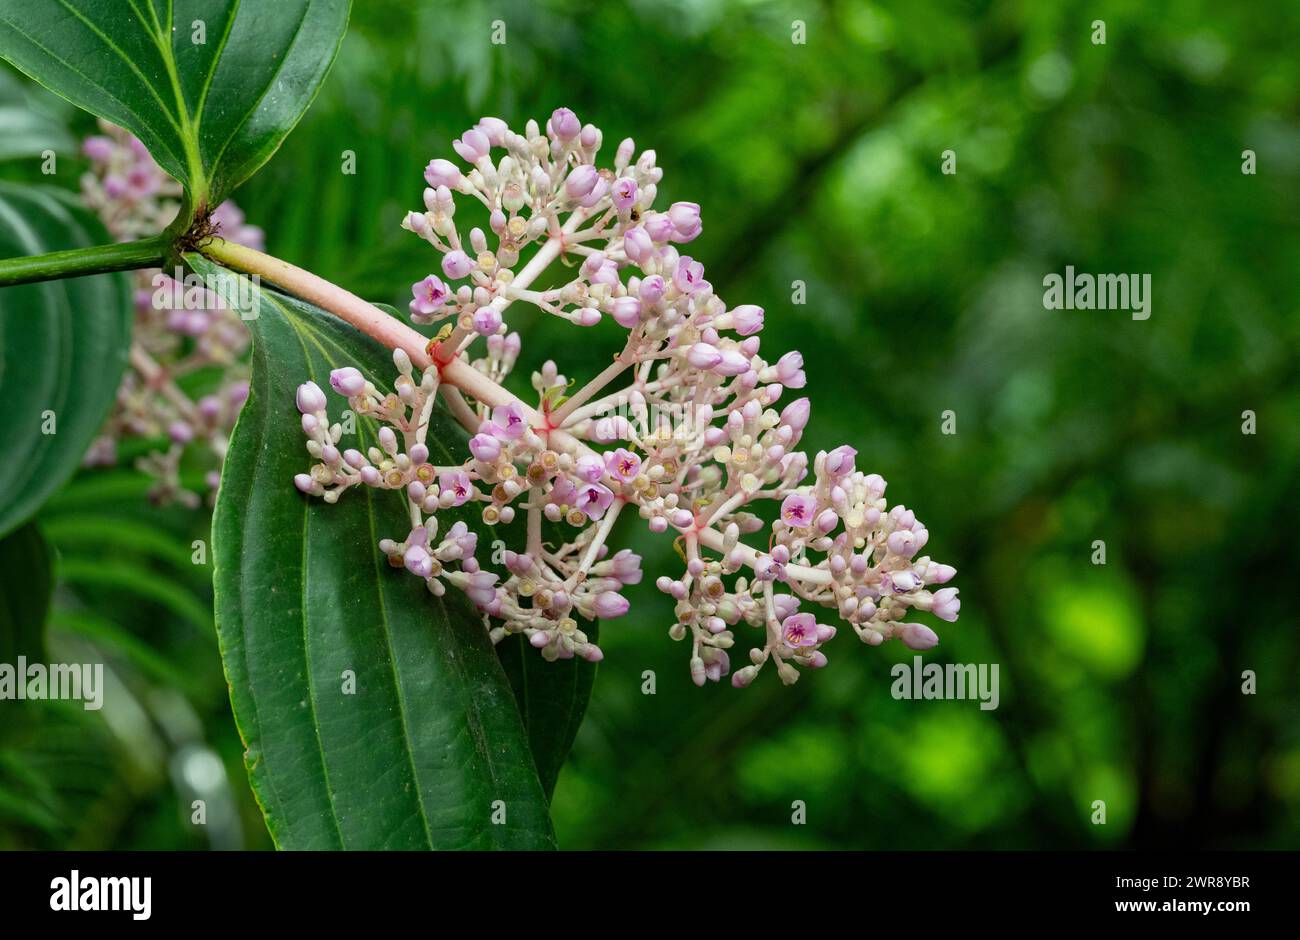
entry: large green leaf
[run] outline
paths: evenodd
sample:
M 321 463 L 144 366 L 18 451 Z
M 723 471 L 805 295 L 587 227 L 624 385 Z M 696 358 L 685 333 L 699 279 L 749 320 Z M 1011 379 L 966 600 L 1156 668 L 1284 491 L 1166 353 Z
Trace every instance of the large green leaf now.
M 34 523 L 30 523 L 0 540 L 0 663 L 15 664 L 20 654 L 32 661 L 44 661 L 44 627 L 52 590 L 51 551 Z
M 44 500 L 72 475 L 107 416 L 127 360 L 132 312 L 129 280 L 123 273 L 0 288 L 0 438 L 11 458 L 0 463 L 0 537 L 32 515 Z M 0 183 L 0 259 L 104 243 L 108 238 L 102 227 L 60 190 Z
M 331 315 L 289 297 L 262 290 L 253 329 L 252 389 L 232 439 L 216 507 L 213 541 L 218 632 L 236 719 L 246 744 L 249 775 L 277 844 L 285 848 L 540 848 L 554 845 L 545 801 L 514 699 L 480 618 L 458 590 L 434 599 L 419 580 L 389 567 L 376 547 L 380 537 L 404 535 L 409 522 L 399 493 L 350 492 L 334 507 L 298 494 L 291 479 L 309 463 L 294 401 L 296 385 L 310 378 L 326 388 L 330 369 L 352 363 L 380 380 L 394 372 L 389 352 Z M 437 463 L 454 460 L 444 441 L 464 437 L 439 413 L 428 442 Z M 357 420 L 362 446 L 374 444 L 376 430 L 367 418 Z M 196 256 L 190 262 L 204 276 L 221 270 Z M 343 694 L 345 671 L 356 676 L 356 694 Z M 498 800 L 506 807 L 505 825 L 491 821 Z
M 0 0 L 0 54 L 32 77 L 80 107 L 135 132 L 164 170 L 185 184 L 193 206 L 214 205 L 267 160 L 309 106 L 333 60 L 345 30 L 351 0 L 29 0 Z
M 571 750 L 593 690 L 597 665 L 578 658 L 548 663 L 529 647 L 523 635 L 505 638 L 497 647 L 498 654 L 509 681 L 525 726 L 541 783 L 549 802 L 561 770 Z M 495 529 L 482 523 L 479 514 L 465 514 L 464 521 L 479 533 L 483 545 L 500 538 L 509 545 L 518 546 L 524 543 L 525 522 L 521 519 L 509 526 L 498 525 Z M 452 449 L 463 459 L 468 450 L 468 437 L 459 426 L 450 423 L 445 433 L 458 444 Z M 544 539 L 558 546 L 564 542 L 563 525 L 543 522 Z M 594 643 L 598 637 L 598 623 L 584 623 L 584 631 Z M 386 303 L 373 303 L 396 318 L 401 316 L 396 308 Z
M 597 666 L 578 658 L 548 663 L 529 647 L 524 637 L 517 635 L 502 640 L 497 646 L 497 652 L 515 695 L 517 704 L 529 736 L 530 745 L 540 780 L 549 801 L 560 773 L 572 747 L 592 693 Z M 598 639 L 598 625 L 592 622 L 584 625 L 584 630 L 593 643 Z

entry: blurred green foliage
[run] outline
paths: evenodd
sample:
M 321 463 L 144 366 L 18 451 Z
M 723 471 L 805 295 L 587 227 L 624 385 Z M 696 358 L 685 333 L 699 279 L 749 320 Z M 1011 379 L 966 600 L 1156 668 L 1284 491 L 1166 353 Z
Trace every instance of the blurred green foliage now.
M 322 95 L 274 160 L 235 195 L 276 253 L 375 300 L 405 306 L 410 284 L 435 268 L 433 253 L 397 224 L 420 200 L 423 165 L 485 113 L 519 124 L 564 104 L 603 129 L 607 153 L 626 135 L 655 150 L 666 172 L 659 201 L 699 201 L 706 230 L 690 249 L 724 299 L 766 307 L 765 351 L 802 350 L 815 411 L 804 442 L 812 450 L 847 442 L 931 528 L 930 552 L 957 567 L 964 608 L 930 660 L 1000 664 L 1001 707 L 982 712 L 973 701 L 895 701 L 889 668 L 912 657 L 900 644 L 862 648 L 847 631 L 827 648 L 832 666 L 785 689 L 768 674 L 747 691 L 690 685 L 686 650 L 666 638 L 672 611 L 652 579 L 679 564 L 667 540 L 620 523 L 651 575 L 634 593 L 632 613 L 601 631 L 605 655 L 591 706 L 552 806 L 564 848 L 840 848 L 1293 847 L 1300 832 L 1300 637 L 1296 616 L 1299 432 L 1300 8 L 1286 3 L 1170 2 L 630 0 L 606 3 L 365 0 Z M 75 714 L 26 750 L 0 743 L 0 845 L 199 846 L 216 843 L 187 823 L 191 792 L 175 754 L 220 754 L 196 775 L 228 796 L 239 844 L 267 844 L 243 774 L 206 610 L 211 588 L 174 554 L 207 519 L 178 510 L 131 509 L 129 474 L 85 473 L 40 519 L 62 559 L 52 641 L 107 643 L 142 698 L 137 723 L 159 743 L 151 766 L 108 719 Z M 1123 311 L 1045 311 L 1041 279 L 1070 265 L 1090 273 L 1150 273 L 1152 318 L 1135 322 Z M 611 322 L 575 341 L 571 327 L 516 315 L 524 366 L 551 357 L 581 382 L 620 348 Z M 49 796 L 16 823 L 4 787 L 34 773 Z M 166 729 L 178 701 L 188 732 Z M 956 152 L 957 173 L 941 173 L 942 151 Z M 1242 694 L 1243 670 L 1255 672 L 1258 694 Z M 1106 825 L 1092 824 L 1093 801 L 1106 801 Z M 506 44 L 491 44 L 494 19 L 506 23 Z M 941 433 L 942 412 L 955 412 L 957 434 Z M 1243 150 L 1256 153 L 1258 173 L 1242 173 Z M 791 825 L 795 800 L 806 803 L 806 825 Z M 807 304 L 792 304 L 793 281 L 806 283 Z M 806 45 L 791 42 L 793 21 L 806 23 Z M 1094 541 L 1105 541 L 1106 565 L 1093 565 Z M 1257 433 L 1242 434 L 1244 411 L 1255 412 Z M 1106 44 L 1093 44 L 1094 20 L 1105 21 Z

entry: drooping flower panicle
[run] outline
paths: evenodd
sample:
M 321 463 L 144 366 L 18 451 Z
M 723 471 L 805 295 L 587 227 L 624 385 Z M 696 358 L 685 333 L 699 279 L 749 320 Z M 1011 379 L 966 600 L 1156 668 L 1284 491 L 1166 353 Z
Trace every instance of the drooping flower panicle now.
M 797 448 L 811 413 L 808 399 L 782 400 L 806 384 L 803 359 L 796 351 L 769 358 L 761 351 L 764 309 L 751 304 L 730 308 L 714 293 L 701 263 L 681 250 L 704 232 L 699 204 L 683 202 L 655 210 L 660 171 L 653 150 L 637 154 L 631 139 L 618 144 L 611 167 L 597 167 L 602 133 L 561 107 L 542 128 L 531 120 L 519 134 L 497 118 L 484 118 L 451 145 L 464 164 L 436 158 L 425 169 L 424 209 L 408 213 L 401 224 L 441 254 L 438 270 L 411 286 L 410 317 L 416 323 L 446 322 L 429 366 L 418 374 L 402 349 L 393 354 L 399 372 L 390 394 L 355 369 L 335 370 L 329 382 L 355 412 L 380 421 L 378 447 L 340 452 L 342 427 L 329 421 L 322 389 L 306 382 L 297 399 L 314 466 L 294 480 L 302 492 L 333 502 L 356 485 L 402 491 L 412 520 L 406 538 L 379 543 L 392 565 L 422 578 L 439 595 L 448 583 L 466 592 L 485 614 L 493 641 L 520 632 L 548 659 L 603 655 L 579 627 L 579 619 L 616 618 L 629 609 L 622 589 L 642 579 L 640 557 L 610 544 L 615 522 L 630 506 L 653 531 L 673 534 L 685 562 L 680 574 L 659 576 L 654 584 L 675 602 L 671 638 L 691 641 L 690 674 L 698 685 L 728 675 L 741 688 L 770 662 L 785 683 L 828 662 L 821 648 L 837 631 L 804 608 L 830 608 L 868 645 L 896 638 L 917 650 L 937 643 L 933 629 L 909 619 L 916 610 L 954 621 L 960 605 L 955 588 L 941 588 L 956 572 L 923 554 L 929 531 L 904 506 L 888 506 L 883 478 L 857 469 L 857 452 L 847 445 L 810 457 Z M 582 328 L 613 320 L 625 341 L 613 364 L 576 391 L 550 360 L 531 375 L 536 404 L 521 401 L 500 386 L 520 357 L 520 337 L 509 328 L 518 302 Z M 476 538 L 460 520 L 440 534 L 438 512 L 471 504 L 488 526 L 526 518 L 524 543 L 504 553 L 499 571 L 479 564 Z M 463 463 L 432 466 L 426 440 L 433 401 L 440 393 L 471 436 Z M 457 227 L 457 197 L 478 201 L 488 211 L 488 230 Z M 532 289 L 540 274 L 561 257 L 572 263 L 573 276 L 560 286 Z M 760 641 L 734 671 L 729 652 L 747 627 Z M 558 547 L 542 541 L 542 520 L 568 527 L 572 538 Z M 776 520 L 768 526 L 757 510 L 772 505 Z

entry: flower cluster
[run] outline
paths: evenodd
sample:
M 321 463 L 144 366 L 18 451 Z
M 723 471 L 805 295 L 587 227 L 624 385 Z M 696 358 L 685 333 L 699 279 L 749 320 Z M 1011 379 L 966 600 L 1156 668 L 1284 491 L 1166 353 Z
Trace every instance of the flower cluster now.
M 484 118 L 452 144 L 464 164 L 435 158 L 425 170 L 424 211 L 408 212 L 402 225 L 441 253 L 440 270 L 413 285 L 409 312 L 414 323 L 446 322 L 420 375 L 400 348 L 393 393 L 383 393 L 354 367 L 334 371 L 329 383 L 357 413 L 379 419 L 378 447 L 339 452 L 342 428 L 329 423 L 324 392 L 312 382 L 299 387 L 297 402 L 315 466 L 295 479 L 299 490 L 332 502 L 355 484 L 402 491 L 412 523 L 405 540 L 380 543 L 391 564 L 424 579 L 436 594 L 449 583 L 465 591 L 486 615 L 493 640 L 521 632 L 546 658 L 602 656 L 579 628 L 578 619 L 611 618 L 629 609 L 621 589 L 641 579 L 640 557 L 610 546 L 615 521 L 630 506 L 654 532 L 672 533 L 685 567 L 654 582 L 675 602 L 671 638 L 691 641 L 690 674 L 698 685 L 730 675 L 733 686 L 745 687 L 768 662 L 786 684 L 827 662 L 822 646 L 837 632 L 812 611 L 830 608 L 870 646 L 895 637 L 914 649 L 928 649 L 939 639 L 931 628 L 910 618 L 916 610 L 954 621 L 960 605 L 955 588 L 940 587 L 956 572 L 923 554 L 929 533 L 908 508 L 886 503 L 884 479 L 858 470 L 851 446 L 809 455 L 797 448 L 810 415 L 809 399 L 781 400 L 807 383 L 797 351 L 769 358 L 761 351 L 762 307 L 726 305 L 714 292 L 701 263 L 682 252 L 703 230 L 699 206 L 685 201 L 654 209 L 661 175 L 653 151 L 636 152 L 631 139 L 617 145 L 612 167 L 597 167 L 602 133 L 561 107 L 542 128 L 531 120 L 519 134 L 497 118 Z M 611 365 L 576 392 L 551 361 L 532 375 L 535 406 L 518 399 L 500 385 L 519 357 L 520 338 L 507 324 L 516 301 L 585 328 L 613 319 L 625 342 Z M 472 504 L 489 527 L 527 518 L 524 543 L 503 554 L 503 571 L 489 571 L 475 559 L 476 537 L 461 521 L 439 534 L 438 511 Z M 462 462 L 434 465 L 426 441 L 430 411 L 438 394 L 471 436 Z M 457 220 L 457 195 L 482 204 L 488 223 L 463 235 Z M 742 624 L 759 638 L 743 666 L 733 669 L 730 653 Z M 536 290 L 533 283 L 560 257 L 573 275 L 560 285 Z M 557 546 L 543 541 L 543 521 L 567 527 L 569 541 Z
M 161 502 L 175 500 L 194 507 L 201 498 L 181 485 L 181 461 L 190 453 L 207 467 L 207 486 L 215 489 L 231 429 L 248 392 L 243 356 L 248 346 L 248 333 L 237 314 L 209 291 L 188 289 L 163 272 L 147 269 L 134 274 L 134 320 L 130 361 L 107 424 L 85 457 L 88 465 L 116 464 L 118 444 L 125 439 L 166 440 L 164 447 L 151 448 L 135 464 L 156 479 L 150 497 Z M 101 121 L 102 134 L 85 139 L 82 146 L 91 168 L 82 178 L 82 202 L 95 212 L 113 237 L 122 242 L 163 231 L 179 209 L 182 188 L 158 166 L 138 139 L 121 129 Z M 243 213 L 230 201 L 214 209 L 209 221 L 225 238 L 258 248 L 262 243 L 262 230 L 245 223 Z M 197 398 L 182 388 L 190 374 L 216 369 L 222 377 L 218 388 Z

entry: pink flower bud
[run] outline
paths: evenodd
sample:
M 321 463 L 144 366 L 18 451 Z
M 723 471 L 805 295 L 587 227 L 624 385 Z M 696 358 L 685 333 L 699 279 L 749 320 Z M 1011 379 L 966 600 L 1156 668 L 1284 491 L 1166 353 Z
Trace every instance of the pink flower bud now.
M 641 301 L 634 297 L 626 296 L 613 300 L 611 315 L 621 326 L 630 329 L 638 325 L 640 321 Z
M 459 184 L 462 178 L 460 170 L 450 161 L 443 159 L 434 159 L 426 166 L 424 177 L 429 186 L 436 188 L 440 186 L 445 186 L 454 190 Z
M 902 625 L 900 637 L 905 644 L 913 650 L 922 651 L 933 647 L 939 642 L 939 637 L 935 632 L 925 625 L 913 623 L 907 623 Z
M 687 352 L 687 360 L 695 368 L 705 371 L 712 370 L 723 361 L 723 355 L 717 348 L 709 344 L 700 342 L 692 345 Z
M 496 333 L 502 324 L 501 314 L 492 306 L 484 306 L 476 310 L 473 315 L 472 320 L 475 332 L 483 336 L 490 336 Z
M 758 332 L 762 329 L 764 321 L 764 309 L 756 305 L 746 304 L 734 308 L 731 312 L 733 329 L 742 336 L 749 336 Z
M 638 295 L 643 304 L 652 306 L 660 301 L 666 291 L 666 285 L 663 278 L 658 275 L 653 275 L 642 280 L 638 290 Z
M 656 213 L 648 216 L 643 223 L 648 236 L 657 244 L 662 244 L 668 241 L 675 231 L 669 217 L 665 214 Z
M 857 453 L 856 449 L 845 444 L 829 452 L 826 457 L 824 466 L 826 470 L 832 477 L 837 479 L 852 473 L 854 469 L 854 459 Z
M 596 595 L 593 605 L 593 609 L 596 616 L 602 619 L 610 619 L 624 615 L 630 607 L 629 601 L 617 592 L 607 591 Z
M 330 376 L 330 385 L 338 393 L 348 397 L 360 394 L 365 388 L 366 380 L 360 371 L 353 367 L 345 367 L 331 371 Z
M 470 129 L 463 134 L 459 140 L 453 141 L 452 146 L 459 156 L 471 164 L 477 162 L 488 154 L 490 147 L 490 142 L 487 136 L 482 131 L 475 129 Z
M 307 474 L 301 473 L 294 476 L 294 483 L 297 489 L 305 494 L 310 494 L 316 485 L 312 478 Z
M 586 196 L 593 191 L 599 179 L 598 170 L 591 164 L 582 164 L 574 169 L 565 180 L 564 187 L 566 193 L 570 198 L 579 199 Z
M 913 556 L 918 549 L 915 538 L 912 532 L 908 530 L 896 530 L 889 535 L 886 541 L 889 551 L 902 557 L 909 558 Z
M 497 438 L 489 434 L 480 433 L 473 436 L 469 442 L 469 448 L 476 459 L 488 462 L 496 461 L 501 451 L 501 443 Z
M 561 141 L 567 142 L 578 136 L 581 131 L 581 124 L 575 113 L 571 109 L 560 107 L 553 112 L 549 121 L 548 126 L 552 134 Z
M 715 365 L 712 371 L 725 376 L 732 376 L 743 375 L 751 369 L 751 359 L 738 349 L 726 349 L 722 353 L 719 363 Z
M 461 250 L 452 250 L 443 257 L 441 266 L 444 273 L 449 279 L 456 280 L 466 277 L 473 270 L 474 264 L 465 252 Z
M 777 380 L 787 387 L 795 389 L 803 388 L 806 383 L 806 376 L 803 370 L 803 356 L 794 350 L 780 357 L 776 365 Z
M 961 604 L 957 588 L 944 588 L 934 593 L 932 611 L 940 619 L 951 622 L 957 620 Z
M 296 401 L 299 411 L 305 414 L 313 414 L 325 409 L 327 401 L 323 391 L 313 382 L 309 381 L 300 385 L 297 390 Z
M 625 232 L 623 238 L 623 245 L 624 251 L 628 258 L 635 263 L 640 264 L 654 256 L 655 249 L 654 244 L 645 228 L 640 225 Z
M 780 423 L 788 426 L 800 433 L 807 425 L 810 415 L 810 400 L 805 397 L 791 402 L 780 414 Z
M 499 118 L 489 116 L 481 118 L 476 127 L 488 140 L 491 146 L 500 147 L 505 145 L 508 126 L 505 121 Z

